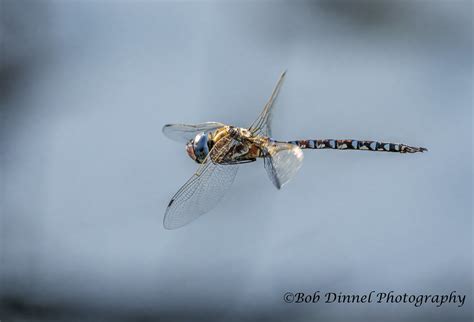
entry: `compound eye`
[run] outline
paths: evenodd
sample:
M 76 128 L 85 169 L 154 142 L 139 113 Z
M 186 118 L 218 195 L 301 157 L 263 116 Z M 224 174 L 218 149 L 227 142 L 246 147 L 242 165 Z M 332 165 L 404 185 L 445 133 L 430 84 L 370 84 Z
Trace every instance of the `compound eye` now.
M 202 161 L 204 160 L 209 152 L 209 149 L 207 144 L 208 142 L 207 134 L 206 136 L 204 133 L 200 133 L 195 137 L 194 142 L 194 150 L 196 157 L 197 160 Z

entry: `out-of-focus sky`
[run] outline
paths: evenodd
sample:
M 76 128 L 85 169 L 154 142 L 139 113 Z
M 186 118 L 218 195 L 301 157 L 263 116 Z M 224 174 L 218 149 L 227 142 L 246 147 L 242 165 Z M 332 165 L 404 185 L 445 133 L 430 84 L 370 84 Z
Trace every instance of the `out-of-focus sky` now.
M 410 321 L 436 318 L 472 320 L 472 1 L 403 1 L 235 2 L 97 1 L 4 1 L 0 2 L 1 213 L 0 224 L 0 319 L 17 318 L 47 319 L 56 318 L 135 320 L 139 319 L 298 320 L 305 321 L 359 319 Z M 267 178 L 262 162 L 242 166 L 230 193 L 212 211 L 181 230 L 167 231 L 162 228 L 163 214 L 171 196 L 193 173 L 197 166 L 185 153 L 184 146 L 168 140 L 160 131 L 164 123 L 197 123 L 212 120 L 247 127 L 261 110 L 282 70 L 289 70 L 275 111 L 273 131 L 275 139 L 332 138 L 370 139 L 428 147 L 429 153 L 411 155 L 333 151 L 305 151 L 304 165 L 294 180 L 278 192 Z M 317 291 L 362 294 L 375 290 L 414 294 L 467 294 L 465 306 L 446 304 L 439 308 L 430 303 L 417 308 L 410 304 L 316 304 L 310 305 L 284 304 L 283 293 Z

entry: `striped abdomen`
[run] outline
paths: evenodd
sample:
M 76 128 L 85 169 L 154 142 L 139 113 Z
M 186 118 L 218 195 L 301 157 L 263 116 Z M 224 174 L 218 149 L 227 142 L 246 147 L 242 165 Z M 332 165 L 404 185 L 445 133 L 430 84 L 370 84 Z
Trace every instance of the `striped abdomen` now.
M 403 144 L 372 141 L 345 139 L 342 140 L 326 139 L 320 140 L 305 140 L 289 141 L 288 143 L 297 145 L 303 149 L 327 149 L 350 150 L 378 151 L 385 152 L 412 153 L 428 151 L 427 149 L 422 147 L 414 147 Z

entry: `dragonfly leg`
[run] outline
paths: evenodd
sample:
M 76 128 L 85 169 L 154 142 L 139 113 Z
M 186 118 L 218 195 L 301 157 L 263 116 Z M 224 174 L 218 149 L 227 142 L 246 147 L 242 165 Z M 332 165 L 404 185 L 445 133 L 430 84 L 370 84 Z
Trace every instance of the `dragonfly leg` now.
M 243 160 L 235 160 L 227 161 L 219 164 L 224 165 L 235 165 L 249 163 L 254 162 L 257 160 L 255 159 L 247 159 Z

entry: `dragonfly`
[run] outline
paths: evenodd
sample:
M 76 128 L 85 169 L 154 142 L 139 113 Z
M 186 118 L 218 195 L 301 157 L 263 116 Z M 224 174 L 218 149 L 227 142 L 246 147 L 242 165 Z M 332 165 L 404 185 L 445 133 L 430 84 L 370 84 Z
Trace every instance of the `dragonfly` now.
M 165 124 L 162 130 L 165 136 L 173 140 L 186 144 L 186 150 L 189 157 L 199 164 L 197 171 L 191 177 L 176 193 L 171 199 L 164 215 L 163 224 L 166 229 L 174 229 L 182 227 L 208 212 L 219 202 L 231 186 L 238 171 L 240 165 L 254 162 L 258 159 L 262 159 L 268 176 L 275 187 L 279 189 L 289 182 L 296 174 L 303 164 L 303 149 L 326 149 L 408 153 L 414 153 L 428 151 L 422 147 L 415 147 L 404 144 L 352 139 L 314 139 L 287 141 L 278 141 L 272 138 L 272 129 L 271 122 L 275 104 L 286 74 L 286 70 L 281 75 L 270 97 L 259 116 L 248 128 L 244 128 L 228 125 L 218 122 L 208 122 L 197 124 Z

